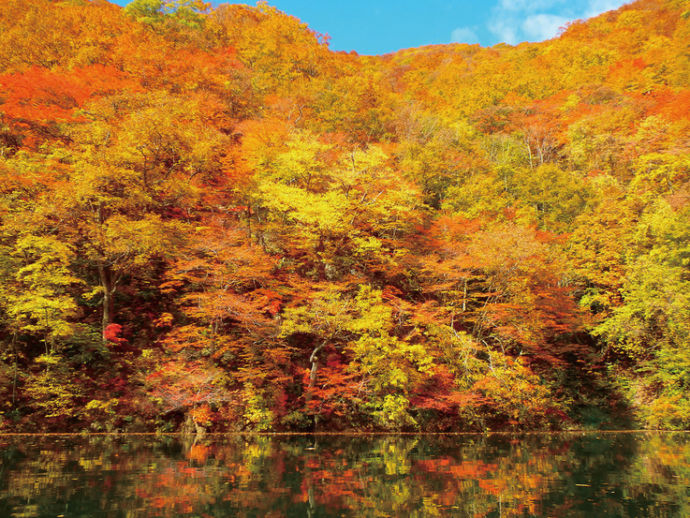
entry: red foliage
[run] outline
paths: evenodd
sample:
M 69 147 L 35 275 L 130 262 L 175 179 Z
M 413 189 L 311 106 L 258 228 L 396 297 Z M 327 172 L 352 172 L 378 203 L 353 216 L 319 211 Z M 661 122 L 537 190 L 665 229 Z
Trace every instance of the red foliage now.
M 120 336 L 123 330 L 122 326 L 119 324 L 111 323 L 104 329 L 103 334 L 104 339 L 110 343 L 114 345 L 118 345 L 122 344 L 127 343 L 126 339 Z

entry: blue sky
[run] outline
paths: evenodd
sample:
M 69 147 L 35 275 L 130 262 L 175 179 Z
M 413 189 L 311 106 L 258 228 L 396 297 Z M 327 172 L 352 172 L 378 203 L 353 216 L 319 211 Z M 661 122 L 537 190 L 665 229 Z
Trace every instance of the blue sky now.
M 357 0 L 271 0 L 269 4 L 306 22 L 314 31 L 331 35 L 331 50 L 355 50 L 361 54 L 383 54 L 403 48 L 454 42 L 477 43 L 487 46 L 502 42 L 514 44 L 524 41 L 541 41 L 555 36 L 568 21 L 587 18 L 621 6 L 630 0 Z M 114 0 L 121 5 L 127 4 L 129 0 Z M 252 5 L 256 2 L 235 2 Z M 221 2 L 213 1 L 214 6 Z

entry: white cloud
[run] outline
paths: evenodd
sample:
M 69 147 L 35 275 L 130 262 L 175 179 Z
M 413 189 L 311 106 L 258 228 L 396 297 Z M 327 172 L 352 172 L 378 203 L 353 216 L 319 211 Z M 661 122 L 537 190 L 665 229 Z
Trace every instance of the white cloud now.
M 501 42 L 516 44 L 522 41 L 542 41 L 557 36 L 559 29 L 572 20 L 589 18 L 610 10 L 616 9 L 631 0 L 497 0 L 485 27 Z
M 500 42 L 504 42 L 513 45 L 519 42 L 518 31 L 519 25 L 513 18 L 508 17 L 493 17 L 489 21 L 487 25 L 490 32 L 497 36 Z
M 589 18 L 604 13 L 604 12 L 617 9 L 630 1 L 614 0 L 589 0 L 588 5 L 582 18 Z
M 537 14 L 528 16 L 522 24 L 522 31 L 528 41 L 541 41 L 553 38 L 558 34 L 560 28 L 565 26 L 569 18 L 550 14 Z
M 452 31 L 450 41 L 452 42 L 473 44 L 479 41 L 477 34 L 471 29 L 466 27 L 458 27 Z

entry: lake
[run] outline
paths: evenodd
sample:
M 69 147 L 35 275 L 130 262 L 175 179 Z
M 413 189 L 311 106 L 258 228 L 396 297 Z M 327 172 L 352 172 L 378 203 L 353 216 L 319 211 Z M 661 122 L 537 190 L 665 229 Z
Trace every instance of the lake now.
M 176 436 L 0 436 L 0 517 L 129 517 L 334 517 L 338 516 L 413 517 L 455 516 L 488 517 L 538 516 L 543 517 L 690 517 L 690 435 L 685 433 L 635 433 L 631 432 L 506 435 L 229 436 L 210 436 L 200 441 Z

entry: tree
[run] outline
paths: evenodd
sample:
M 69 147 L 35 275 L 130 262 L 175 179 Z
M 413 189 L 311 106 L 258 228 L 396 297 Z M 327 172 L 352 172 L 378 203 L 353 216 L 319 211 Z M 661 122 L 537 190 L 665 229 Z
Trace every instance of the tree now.
M 686 427 L 690 413 L 690 402 L 685 395 L 690 381 L 690 363 L 685 345 L 690 339 L 687 323 L 690 316 L 689 278 L 687 268 L 690 252 L 687 245 L 690 231 L 687 205 L 676 212 L 666 202 L 660 201 L 644 213 L 637 227 L 630 256 L 627 275 L 623 285 L 621 303 L 614 308 L 610 316 L 594 328 L 593 332 L 608 344 L 636 361 L 638 373 L 643 373 L 644 392 L 640 395 L 650 401 L 644 417 L 651 426 Z
M 73 321 L 78 315 L 78 307 L 72 293 L 72 288 L 84 283 L 73 275 L 70 269 L 75 259 L 74 251 L 66 244 L 50 236 L 41 236 L 25 235 L 16 240 L 14 254 L 19 263 L 12 292 L 6 295 L 7 313 L 13 320 L 14 331 L 38 335 L 45 344 L 45 354 L 49 355 L 55 352 L 59 343 L 74 333 Z
M 263 222 L 258 238 L 266 250 L 283 255 L 299 272 L 307 274 L 317 280 L 337 280 L 353 269 L 378 268 L 394 264 L 393 241 L 408 234 L 419 219 L 419 193 L 414 186 L 402 180 L 397 172 L 389 166 L 387 156 L 380 147 L 372 147 L 364 151 L 338 152 L 334 146 L 322 143 L 306 132 L 296 131 L 283 146 L 262 147 L 255 151 L 249 147 L 249 165 L 257 172 L 255 178 L 254 211 L 257 222 Z
M 124 11 L 139 22 L 148 25 L 156 25 L 171 21 L 191 28 L 198 29 L 202 29 L 205 19 L 204 15 L 210 8 L 210 4 L 201 0 L 134 0 L 125 7 Z
M 166 94 L 155 94 L 150 96 L 116 97 L 92 106 L 91 122 L 74 130 L 73 137 L 79 144 L 70 157 L 71 171 L 68 181 L 56 194 L 44 210 L 60 216 L 65 224 L 62 228 L 65 237 L 78 243 L 83 255 L 98 274 L 98 289 L 91 294 L 102 296 L 102 326 L 103 330 L 116 319 L 115 295 L 124 278 L 151 267 L 156 258 L 163 258 L 180 238 L 184 223 L 170 217 L 177 211 L 192 206 L 199 197 L 201 181 L 219 170 L 218 148 L 223 140 L 219 133 L 203 124 L 201 115 L 193 102 L 184 103 Z
M 372 417 L 377 425 L 387 429 L 400 429 L 416 425 L 408 395 L 431 369 L 432 361 L 421 344 L 404 340 L 397 337 L 398 326 L 393 316 L 393 309 L 384 302 L 381 291 L 362 284 L 355 296 L 340 292 L 336 286 L 328 285 L 313 297 L 309 304 L 286 309 L 281 332 L 283 336 L 311 336 L 309 359 L 311 365 L 305 399 L 307 405 L 318 411 L 315 406 L 324 407 L 323 395 L 327 394 L 334 398 L 342 398 L 347 394 L 351 394 L 350 405 L 360 406 L 358 410 Z M 326 348 L 350 359 L 347 370 L 353 375 L 342 379 L 343 384 L 335 393 L 322 390 L 338 380 L 324 377 L 322 387 L 317 387 L 319 364 Z
M 324 349 L 328 347 L 340 352 L 352 333 L 348 327 L 351 316 L 351 303 L 334 285 L 326 285 L 312 296 L 308 304 L 284 309 L 280 333 L 282 337 L 297 335 L 310 336 L 308 354 L 309 371 L 307 387 L 305 389 L 305 404 L 310 412 L 314 412 L 314 426 L 318 424 L 318 405 L 323 403 L 317 399 L 313 399 L 316 392 L 317 377 L 320 363 L 324 363 L 322 357 L 326 355 Z

